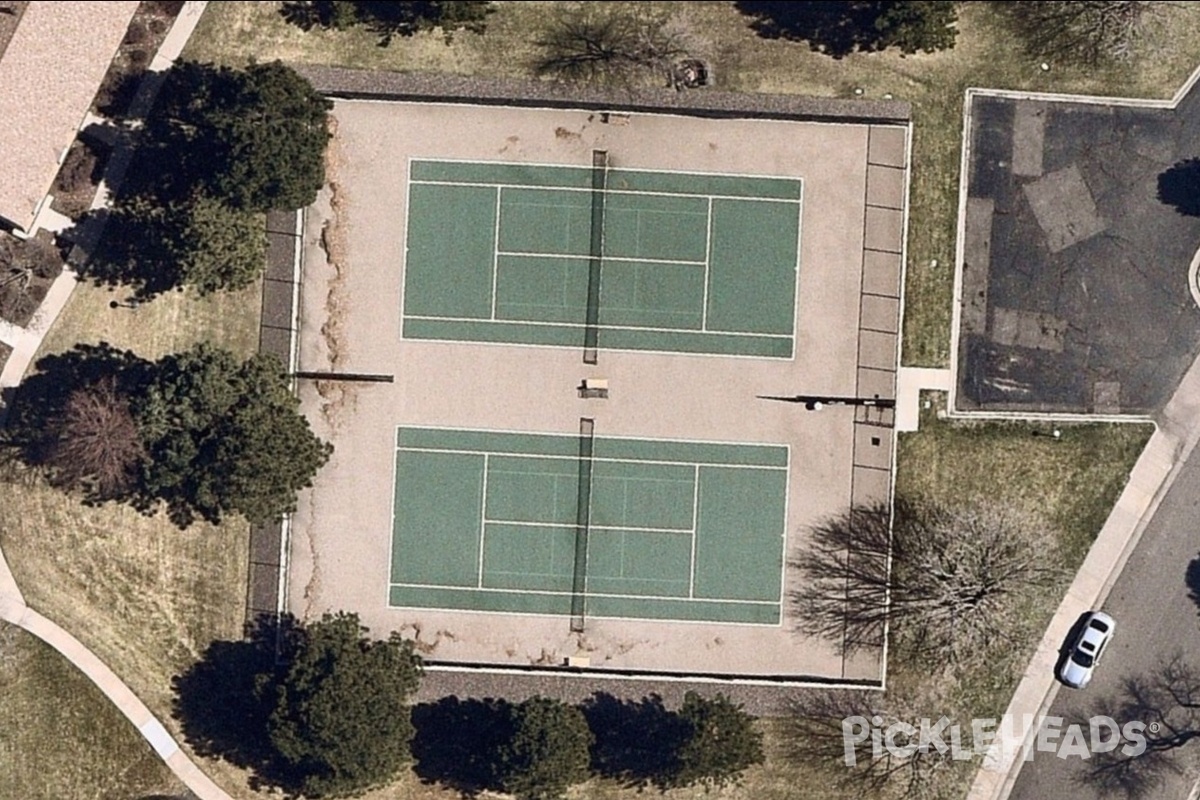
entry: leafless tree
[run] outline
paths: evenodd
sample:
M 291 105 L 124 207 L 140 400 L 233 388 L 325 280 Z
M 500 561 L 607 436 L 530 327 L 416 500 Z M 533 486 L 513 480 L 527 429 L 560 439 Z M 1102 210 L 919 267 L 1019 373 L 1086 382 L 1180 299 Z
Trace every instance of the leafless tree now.
M 986 505 L 949 509 L 897 499 L 894 518 L 886 504 L 857 508 L 814 527 L 807 547 L 791 565 L 798 573 L 791 596 L 801 631 L 837 642 L 846 654 L 881 645 L 886 623 L 895 653 L 915 657 L 930 654 L 967 662 L 1012 633 L 1023 595 L 1034 587 L 1048 585 L 1061 575 L 1053 539 L 1037 521 L 1009 509 Z
M 532 67 L 537 75 L 570 81 L 603 85 L 633 86 L 651 80 L 670 82 L 676 61 L 695 55 L 696 41 L 678 21 L 648 7 L 589 2 L 565 7 L 551 18 L 546 31 L 536 42 L 541 50 Z
M 135 468 L 144 455 L 143 445 L 127 399 L 118 390 L 113 379 L 104 379 L 90 386 L 75 390 L 68 396 L 58 426 L 48 445 L 45 461 L 56 483 L 86 490 L 95 500 L 106 500 L 118 497 L 131 486 L 135 476 Z
M 30 292 L 35 278 L 55 278 L 62 270 L 62 258 L 54 244 L 46 236 L 23 240 L 12 237 L 0 237 L 0 316 L 23 325 L 41 300 Z
M 904 698 L 889 690 L 889 694 L 852 690 L 825 690 L 813 689 L 801 693 L 793 699 L 783 730 L 785 751 L 788 757 L 821 768 L 838 784 L 854 789 L 856 796 L 881 796 L 900 797 L 921 797 L 942 772 L 953 763 L 953 751 L 949 748 L 951 733 L 945 732 L 940 741 L 941 747 L 931 739 L 923 747 L 919 735 L 908 738 L 900 735 L 892 740 L 895 747 L 876 746 L 870 734 L 860 743 L 847 745 L 847 732 L 863 734 L 868 728 L 878 732 L 880 745 L 889 727 L 897 723 L 906 723 L 919 730 L 918 716 L 929 714 L 927 708 L 920 714 Z M 961 747 L 970 749 L 971 741 L 961 740 Z M 851 754 L 854 762 L 847 763 Z
M 1172 4 L 1155 0 L 1041 0 L 1010 4 L 1011 11 L 1031 53 L 1043 57 L 1063 57 L 1087 63 L 1095 63 L 1106 59 L 1125 60 L 1133 54 L 1149 20 Z
M 1126 750 L 1123 746 L 1093 755 L 1090 768 L 1084 775 L 1085 782 L 1108 793 L 1122 793 L 1131 800 L 1157 795 L 1166 774 L 1181 771 L 1177 752 L 1194 739 L 1200 738 L 1200 673 L 1178 653 L 1162 660 L 1151 673 L 1127 677 L 1116 697 L 1103 698 L 1086 716 L 1104 714 L 1120 724 L 1135 721 L 1144 723 L 1145 748 Z M 1124 740 L 1129 744 L 1137 744 L 1132 740 Z

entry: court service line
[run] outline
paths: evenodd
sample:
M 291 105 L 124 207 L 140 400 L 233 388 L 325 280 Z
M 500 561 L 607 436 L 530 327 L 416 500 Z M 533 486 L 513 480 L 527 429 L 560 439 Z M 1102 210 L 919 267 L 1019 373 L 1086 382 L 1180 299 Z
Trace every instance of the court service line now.
M 691 528 L 644 527 L 617 525 L 589 525 L 588 530 L 593 531 L 609 531 L 685 535 L 691 533 Z M 509 525 L 521 527 L 546 528 L 569 530 L 576 528 L 575 524 L 519 520 L 486 519 L 484 524 L 499 525 Z
M 627 257 L 602 255 L 602 261 L 619 263 L 628 262 L 633 263 L 677 265 L 686 266 L 707 267 L 706 262 L 702 261 L 645 257 Z M 590 258 L 590 254 L 568 253 L 551 253 L 516 251 L 500 251 L 496 255 L 547 259 L 575 259 L 586 260 Z
M 492 265 L 491 276 L 492 280 L 491 295 L 491 319 L 496 321 L 498 299 L 497 294 L 500 227 L 501 201 L 502 187 L 496 186 L 496 198 Z
M 484 460 L 481 499 L 481 518 L 479 536 L 478 574 L 477 583 L 478 588 L 483 588 L 484 554 L 484 538 L 486 534 L 486 518 L 487 492 L 489 465 L 490 453 L 483 452 Z
M 599 329 L 625 330 L 638 332 L 682 334 L 695 334 L 713 337 L 729 336 L 733 337 L 783 340 L 794 341 L 793 334 L 781 334 L 735 331 L 718 331 L 681 328 L 666 328 L 610 324 L 600 324 Z M 567 328 L 571 329 L 582 328 L 586 326 L 570 322 L 546 322 L 530 320 L 513 321 L 482 318 L 443 316 L 417 315 L 408 314 L 404 319 L 426 321 L 438 321 L 460 323 L 484 323 L 503 326 L 507 325 Z M 478 342 L 482 344 L 500 344 L 512 346 L 512 342 Z M 446 339 L 434 339 L 430 341 L 455 341 Z M 678 351 L 656 351 L 661 352 L 678 353 Z M 754 356 L 761 359 L 765 356 Z M 701 355 L 708 353 L 695 353 Z
M 619 464 L 643 464 L 686 467 L 705 466 L 734 469 L 788 471 L 788 466 L 733 464 L 715 461 L 680 461 L 624 459 L 608 457 L 594 457 L 592 461 Z M 398 446 L 397 451 L 449 454 L 466 454 L 477 455 L 482 454 L 500 457 L 557 460 L 575 462 L 579 460 L 578 456 L 550 454 L 534 454 L 517 452 L 428 447 Z M 659 478 L 624 480 L 644 480 L 648 482 L 682 482 Z M 556 473 L 520 472 L 518 474 L 558 474 Z M 553 434 L 536 434 L 540 435 L 555 435 Z M 778 447 L 780 445 L 766 445 Z
M 737 195 L 650 191 L 622 189 L 604 189 L 605 195 L 648 196 L 702 200 L 707 198 L 797 205 L 802 201 L 797 198 L 776 198 L 753 195 Z M 418 179 L 410 181 L 410 185 L 418 185 L 479 188 L 506 188 L 520 190 L 590 194 L 593 190 L 589 188 L 468 181 L 445 181 Z M 672 212 L 699 216 L 697 212 Z
M 698 463 L 694 468 L 693 487 L 693 510 L 691 547 L 689 568 L 690 572 L 689 579 L 689 598 L 694 598 L 695 571 L 696 559 L 696 546 L 698 523 L 700 472 L 700 467 Z
M 704 271 L 704 279 L 701 318 L 701 331 L 707 332 L 707 317 L 709 286 L 711 274 L 711 253 L 713 210 L 713 198 L 709 196 L 707 206 L 706 233 Z M 793 309 L 793 318 L 795 315 L 795 309 Z

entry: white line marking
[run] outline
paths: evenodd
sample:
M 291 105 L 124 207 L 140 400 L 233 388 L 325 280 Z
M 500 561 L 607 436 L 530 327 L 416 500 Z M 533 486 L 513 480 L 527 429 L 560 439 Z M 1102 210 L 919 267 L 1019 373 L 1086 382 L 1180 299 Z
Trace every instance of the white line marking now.
M 483 589 L 484 553 L 484 541 L 486 533 L 486 516 L 487 494 L 488 475 L 490 454 L 484 452 L 483 478 L 481 496 L 481 517 L 479 533 L 479 545 L 477 586 Z
M 606 262 L 624 262 L 705 267 L 706 263 L 702 261 L 682 260 L 655 258 L 648 257 L 644 258 L 618 257 L 605 255 L 602 259 Z M 568 253 L 551 253 L 512 251 L 499 251 L 498 256 L 509 256 L 552 259 L 551 258 L 588 260 L 590 256 L 586 254 Z M 582 264 L 580 268 L 586 268 L 586 264 Z
M 773 601 L 761 601 L 720 598 L 692 598 L 677 596 L 630 594 L 621 594 L 605 592 L 590 592 L 591 596 L 618 599 L 630 599 L 657 600 L 688 603 L 715 603 L 778 608 L 779 604 Z M 528 594 L 569 598 L 573 592 L 569 590 L 560 591 L 517 588 L 484 588 L 435 584 L 401 583 L 392 583 L 389 588 L 450 590 L 460 592 L 495 592 L 509 594 Z M 509 574 L 531 575 L 523 572 Z M 473 611 L 473 609 L 457 609 L 461 611 Z
M 588 525 L 589 531 L 609 531 L 632 532 L 673 535 L 682 535 L 691 533 L 691 529 L 683 528 L 649 527 L 622 525 L 593 525 Z M 522 527 L 528 527 L 572 530 L 576 528 L 575 524 L 532 521 L 524 520 L 487 519 L 485 524 L 494 525 L 512 525 Z
M 601 329 L 625 330 L 641 332 L 703 335 L 710 337 L 728 336 L 733 337 L 793 341 L 793 336 L 786 334 L 772 334 L 732 331 L 705 331 L 681 328 L 666 328 L 626 325 L 602 324 Z M 515 322 L 482 318 L 418 315 L 408 315 L 407 320 L 464 323 L 485 323 L 490 325 L 507 326 L 513 325 L 522 326 L 553 327 L 581 329 L 585 326 L 576 323 L 560 322 L 525 321 Z M 502 344 L 513 346 L 511 342 L 480 342 L 480 344 Z M 440 339 L 432 341 L 452 341 Z
M 701 326 L 702 331 L 707 331 L 707 316 L 709 285 L 711 274 L 711 250 L 713 215 L 713 198 L 709 197 L 707 205 L 706 239 L 705 244 L 704 278 Z M 795 308 L 793 318 L 793 329 L 794 325 Z
M 491 319 L 495 321 L 497 313 L 497 305 L 498 261 L 500 253 L 499 243 L 500 233 L 501 198 L 503 190 L 503 186 L 496 186 L 496 201 L 492 266 L 491 309 Z
M 781 466 L 746 464 L 732 464 L 716 461 L 693 460 L 685 461 L 648 460 L 604 457 L 594 457 L 592 462 L 643 464 L 687 467 L 702 466 L 712 466 L 731 469 L 766 470 L 773 471 L 787 471 L 788 466 Z M 578 461 L 578 456 L 562 455 L 545 455 L 516 452 L 474 450 L 433 447 L 420 447 L 407 445 L 396 448 L 402 451 L 449 454 L 474 454 L 487 453 L 494 456 L 501 456 L 509 458 L 517 458 L 566 461 L 574 463 Z M 668 479 L 639 479 L 667 482 L 678 482 Z M 529 472 L 520 474 L 555 474 Z
M 647 196 L 694 199 L 701 200 L 710 198 L 782 204 L 800 204 L 797 198 L 775 198 L 756 195 L 743 195 L 703 194 L 679 192 L 644 191 L 612 189 L 605 189 L 604 194 L 610 195 Z M 500 186 L 513 189 L 550 192 L 591 193 L 593 189 L 561 186 L 529 185 L 488 182 L 433 180 L 419 179 L 410 181 L 411 185 L 451 186 L 459 186 L 477 188 L 489 188 Z M 689 214 L 695 212 L 670 212 L 672 213 Z M 532 202 L 523 205 L 537 205 Z M 668 174 L 681 174 L 672 172 Z
M 694 471 L 693 498 L 693 514 L 691 536 L 690 570 L 689 585 L 689 599 L 694 597 L 696 557 L 696 543 L 698 526 L 699 504 L 700 468 L 697 464 Z

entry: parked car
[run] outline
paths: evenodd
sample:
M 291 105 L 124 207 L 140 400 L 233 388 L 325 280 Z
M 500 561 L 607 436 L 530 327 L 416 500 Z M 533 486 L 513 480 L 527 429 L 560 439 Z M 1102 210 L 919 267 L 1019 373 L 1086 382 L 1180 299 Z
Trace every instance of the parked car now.
M 1081 689 L 1088 685 L 1108 643 L 1111 639 L 1115 629 L 1115 620 L 1105 612 L 1093 611 L 1086 618 L 1084 622 L 1066 646 L 1067 655 L 1059 671 L 1059 679 L 1069 687 Z

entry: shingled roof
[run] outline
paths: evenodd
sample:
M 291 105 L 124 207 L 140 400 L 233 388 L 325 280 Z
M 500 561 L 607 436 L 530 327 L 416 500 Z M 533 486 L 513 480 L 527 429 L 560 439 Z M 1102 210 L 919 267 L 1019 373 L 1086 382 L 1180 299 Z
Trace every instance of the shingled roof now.
M 64 153 L 76 135 L 139 3 L 135 2 L 58 2 L 35 0 L 26 5 L 16 29 L 0 57 L 0 222 L 27 232 L 33 224 L 38 207 L 50 189 Z

